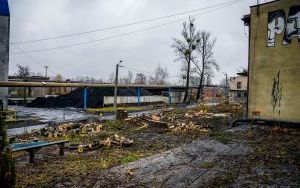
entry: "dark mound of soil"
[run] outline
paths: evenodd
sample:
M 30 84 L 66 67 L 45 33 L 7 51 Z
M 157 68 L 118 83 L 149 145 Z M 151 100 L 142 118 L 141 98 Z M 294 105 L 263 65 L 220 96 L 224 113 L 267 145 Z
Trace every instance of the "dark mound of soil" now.
M 63 95 L 56 97 L 38 97 L 26 106 L 31 107 L 44 107 L 48 108 L 59 107 L 68 107 L 83 108 L 84 104 L 83 96 L 84 90 L 83 88 L 77 88 L 77 89 L 65 95 Z M 114 88 L 88 88 L 88 92 L 87 103 L 89 108 L 103 107 L 103 104 L 104 96 L 114 96 Z M 119 88 L 118 91 L 118 96 L 137 96 L 137 92 L 136 89 L 132 88 Z M 142 89 L 141 90 L 141 96 L 149 96 L 153 95 L 153 94 L 146 90 Z

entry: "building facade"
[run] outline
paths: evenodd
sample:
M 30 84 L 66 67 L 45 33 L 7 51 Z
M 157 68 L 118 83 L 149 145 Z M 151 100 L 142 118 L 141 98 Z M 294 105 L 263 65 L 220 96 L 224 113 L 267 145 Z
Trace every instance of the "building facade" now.
M 238 76 L 234 77 L 230 77 L 229 82 L 229 102 L 234 103 L 246 103 L 247 99 L 247 85 L 248 79 L 247 74 L 239 73 L 238 72 Z
M 251 7 L 251 13 L 243 18 L 244 23 L 249 26 L 249 85 L 248 108 L 248 117 L 252 118 L 254 114 L 259 115 L 259 118 L 269 120 L 295 122 L 300 123 L 300 71 L 300 0 L 278 0 L 275 1 Z

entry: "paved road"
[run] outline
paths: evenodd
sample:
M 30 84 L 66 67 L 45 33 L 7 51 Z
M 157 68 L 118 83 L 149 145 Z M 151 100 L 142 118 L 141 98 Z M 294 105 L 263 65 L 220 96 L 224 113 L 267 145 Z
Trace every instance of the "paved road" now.
M 130 163 L 126 165 L 118 166 L 106 171 L 103 176 L 102 175 L 94 186 L 95 188 L 102 187 L 181 187 L 203 187 L 206 183 L 214 178 L 224 170 L 215 164 L 222 163 L 222 158 L 230 156 L 231 157 L 241 156 L 252 153 L 252 150 L 242 143 L 232 144 L 226 145 L 214 140 L 206 139 L 204 140 L 197 140 L 192 143 L 167 151 L 163 153 L 148 157 L 135 162 Z

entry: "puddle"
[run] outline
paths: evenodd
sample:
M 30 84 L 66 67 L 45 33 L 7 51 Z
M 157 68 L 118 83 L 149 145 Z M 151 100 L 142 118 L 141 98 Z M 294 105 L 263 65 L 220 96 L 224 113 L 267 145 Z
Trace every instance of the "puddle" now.
M 90 117 L 95 117 L 95 115 L 92 115 L 85 112 L 81 109 L 71 108 L 62 108 L 58 109 L 44 108 L 31 108 L 19 106 L 17 107 L 9 107 L 17 110 L 17 116 L 20 118 L 26 118 L 24 117 L 30 118 L 34 117 L 40 119 L 41 123 L 42 124 L 35 125 L 31 125 L 23 127 L 7 129 L 7 134 L 8 136 L 19 135 L 23 134 L 30 133 L 34 130 L 42 129 L 48 125 L 48 122 L 57 122 L 55 123 L 63 122 L 67 120 L 73 121 L 77 121 L 86 119 Z M 145 114 L 156 113 L 160 111 L 161 110 L 157 109 L 155 110 L 151 110 L 136 112 L 131 112 L 127 114 L 130 116 L 132 116 Z M 115 115 L 105 115 L 100 118 L 97 116 L 99 119 L 104 120 L 113 120 L 115 119 Z

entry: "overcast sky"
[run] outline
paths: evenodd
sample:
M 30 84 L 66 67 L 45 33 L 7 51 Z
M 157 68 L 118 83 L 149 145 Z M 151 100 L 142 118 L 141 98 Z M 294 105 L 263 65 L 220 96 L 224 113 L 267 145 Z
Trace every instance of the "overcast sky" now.
M 10 74 L 16 73 L 16 64 L 29 65 L 32 72 L 44 72 L 43 65 L 49 65 L 49 75 L 60 73 L 65 77 L 90 76 L 107 79 L 110 73 L 114 71 L 115 65 L 121 58 L 126 66 L 153 72 L 158 63 L 167 67 L 170 75 L 178 75 L 181 67 L 180 62 L 174 62 L 175 56 L 171 44 L 174 37 L 180 37 L 183 20 L 143 32 L 139 32 L 110 40 L 99 41 L 94 43 L 56 50 L 52 50 L 35 53 L 30 53 L 30 51 L 89 41 L 117 35 L 184 18 L 201 12 L 201 11 L 152 22 L 79 36 L 33 43 L 21 44 L 16 47 L 10 46 Z M 230 1 L 229 0 L 105 0 L 9 0 L 11 19 L 10 43 L 58 36 L 104 28 L 168 15 L 192 10 Z M 210 31 L 217 40 L 215 48 L 215 58 L 222 69 L 215 74 L 214 83 L 218 83 L 225 75 L 221 72 L 226 72 L 230 76 L 234 76 L 238 68 L 247 66 L 248 50 L 248 28 L 244 26 L 241 20 L 242 16 L 250 12 L 249 6 L 255 4 L 257 0 L 244 0 L 237 4 L 196 16 L 196 25 L 198 29 Z M 126 74 L 127 69 L 121 69 L 121 74 Z M 28 55 L 22 54 L 20 50 L 26 51 Z M 178 79 L 172 78 L 173 82 Z

